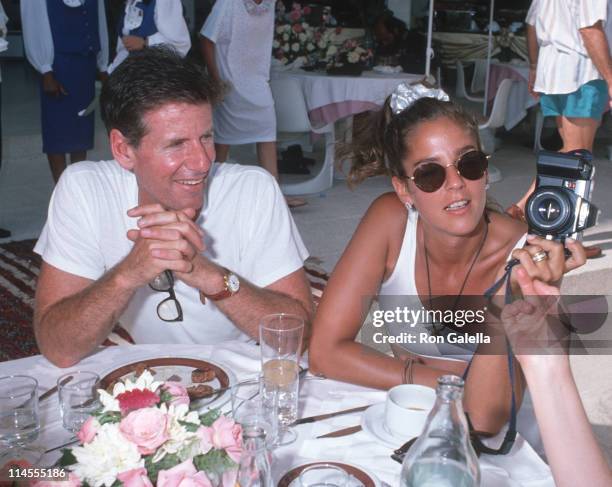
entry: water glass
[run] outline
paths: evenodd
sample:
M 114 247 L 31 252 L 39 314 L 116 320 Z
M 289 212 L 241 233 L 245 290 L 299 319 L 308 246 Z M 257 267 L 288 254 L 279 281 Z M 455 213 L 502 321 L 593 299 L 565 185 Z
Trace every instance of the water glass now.
M 287 444 L 296 440 L 296 434 L 287 428 L 297 420 L 298 408 L 299 384 L 299 364 L 301 356 L 304 330 L 304 322 L 301 317 L 289 314 L 280 313 L 264 316 L 259 326 L 262 369 L 262 390 L 265 404 L 269 407 L 277 407 L 279 426 L 283 434 L 279 444 Z
M 331 464 L 324 463 L 322 464 L 316 464 L 306 468 L 299 474 L 299 487 L 346 487 L 349 481 L 349 474 L 343 469 Z
M 27 445 L 37 439 L 40 428 L 38 408 L 38 382 L 34 378 L 24 375 L 14 375 L 0 378 L 0 447 L 18 447 Z
M 247 435 L 252 437 L 260 435 L 264 436 L 266 447 L 270 447 L 275 444 L 278 432 L 278 416 L 275 404 L 270 408 L 264 404 L 262 392 L 262 384 L 258 377 L 254 379 L 243 381 L 234 385 L 231 390 L 232 416 L 235 422 L 240 423 L 243 429 L 243 436 Z
M 59 396 L 61 416 L 64 428 L 74 433 L 78 432 L 83 424 L 88 418 L 93 413 L 100 407 L 97 390 L 99 387 L 100 378 L 96 373 L 85 371 L 74 371 L 59 378 L 57 383 Z

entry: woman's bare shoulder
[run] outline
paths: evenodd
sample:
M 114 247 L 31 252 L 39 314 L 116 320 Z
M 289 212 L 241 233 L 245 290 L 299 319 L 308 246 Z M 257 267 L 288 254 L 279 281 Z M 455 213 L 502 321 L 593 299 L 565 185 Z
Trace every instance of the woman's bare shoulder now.
M 527 225 L 522 221 L 515 219 L 504 213 L 491 212 L 489 215 L 491 222 L 491 236 L 495 243 L 495 248 L 499 249 L 506 253 L 510 252 L 521 238 L 527 231 Z

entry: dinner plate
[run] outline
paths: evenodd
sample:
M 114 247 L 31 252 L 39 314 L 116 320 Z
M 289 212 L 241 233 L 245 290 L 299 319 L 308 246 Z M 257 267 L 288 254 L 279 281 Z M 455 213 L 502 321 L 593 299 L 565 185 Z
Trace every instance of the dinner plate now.
M 385 402 L 376 404 L 367 409 L 362 416 L 361 423 L 362 429 L 380 443 L 392 449 L 397 449 L 410 439 L 397 437 L 391 434 L 386 427 L 384 422 L 385 406 Z
M 361 467 L 358 467 L 353 464 L 329 461 L 318 461 L 300 465 L 293 468 L 284 474 L 277 484 L 277 487 L 301 487 L 298 478 L 301 472 L 306 468 L 312 466 L 326 464 L 335 466 L 344 470 L 351 476 L 347 487 L 380 487 L 380 483 L 376 476 Z
M 186 357 L 158 357 L 143 359 L 123 365 L 108 372 L 101 379 L 102 388 L 107 389 L 109 385 L 118 380 L 127 378 L 134 379 L 136 368 L 146 364 L 146 368 L 155 372 L 154 377 L 155 381 L 165 381 L 172 378 L 186 388 L 196 384 L 192 382 L 191 377 L 192 371 L 199 368 L 212 368 L 215 373 L 214 379 L 203 384 L 210 386 L 214 389 L 227 388 L 223 391 L 206 398 L 191 401 L 190 405 L 191 409 L 202 411 L 221 407 L 229 401 L 231 397 L 230 386 L 236 383 L 236 377 L 227 367 L 215 362 Z

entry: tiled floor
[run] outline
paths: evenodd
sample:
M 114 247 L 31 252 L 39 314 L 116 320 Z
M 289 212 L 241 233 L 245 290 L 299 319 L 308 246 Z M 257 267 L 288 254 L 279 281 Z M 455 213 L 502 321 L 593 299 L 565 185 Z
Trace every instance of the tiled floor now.
M 37 237 L 44 223 L 47 205 L 52 191 L 52 180 L 45 157 L 41 152 L 39 125 L 38 90 L 34 73 L 20 62 L 4 63 L 2 72 L 3 162 L 0 178 L 0 226 L 11 229 L 15 240 Z M 324 194 L 308 196 L 308 206 L 293 210 L 294 217 L 311 254 L 321 259 L 325 268 L 332 270 L 360 219 L 373 199 L 391 189 L 387 178 L 373 178 L 352 191 L 347 188 L 344 181 L 336 181 L 334 187 Z M 606 254 L 603 258 L 592 261 L 564 280 L 565 292 L 582 293 L 612 294 L 612 190 L 612 162 L 602 158 L 606 152 L 606 131 L 602 130 L 596 148 L 597 185 L 594 200 L 602 211 L 598 226 L 588 231 L 584 241 L 591 243 L 601 243 Z M 573 366 L 580 389 L 591 420 L 608 452 L 612 452 L 612 383 L 610 376 L 612 357 L 601 355 L 573 358 Z M 516 200 L 528 186 L 534 174 L 535 158 L 526 140 L 528 133 L 518 131 L 510 137 L 505 137 L 499 150 L 494 154 L 492 161 L 502 172 L 504 180 L 491 186 L 490 193 L 504 206 Z M 96 136 L 96 149 L 89 154 L 91 159 L 102 159 L 110 157 L 102 124 L 98 122 Z M 232 153 L 231 157 L 242 163 L 253 163 L 254 151 L 249 147 L 244 147 Z

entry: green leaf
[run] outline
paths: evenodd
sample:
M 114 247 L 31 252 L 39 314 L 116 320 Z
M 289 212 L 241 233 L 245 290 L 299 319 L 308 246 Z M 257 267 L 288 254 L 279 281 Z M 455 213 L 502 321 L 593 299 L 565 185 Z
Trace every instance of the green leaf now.
M 58 461 L 57 464 L 61 467 L 66 467 L 77 463 L 77 460 L 73 454 L 71 449 L 66 448 L 61 450 L 62 451 L 62 455 Z
M 201 415 L 200 416 L 200 422 L 205 426 L 210 427 L 219 416 L 221 415 L 220 410 L 216 409 L 212 409 Z
M 165 390 L 163 390 L 160 395 L 160 398 L 161 402 L 166 403 L 170 403 L 172 400 L 174 396 L 167 391 Z
M 97 417 L 98 422 L 102 425 L 108 423 L 119 423 L 121 420 L 121 412 L 110 411 L 105 413 L 104 413 Z
M 145 467 L 147 471 L 149 478 L 154 485 L 156 485 L 159 471 L 163 470 L 167 470 L 179 464 L 180 462 L 178 455 L 174 454 L 166 454 L 161 460 L 157 462 L 153 462 L 153 455 L 149 455 L 145 457 Z
M 193 458 L 193 462 L 196 469 L 200 471 L 222 473 L 232 468 L 234 468 L 238 465 L 226 454 L 225 450 L 218 450 L 211 450 L 207 453 L 203 455 L 198 455 Z
M 184 426 L 187 431 L 191 433 L 196 432 L 200 426 L 199 424 L 193 423 L 186 421 L 179 420 L 178 423 L 183 426 Z

